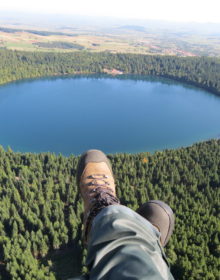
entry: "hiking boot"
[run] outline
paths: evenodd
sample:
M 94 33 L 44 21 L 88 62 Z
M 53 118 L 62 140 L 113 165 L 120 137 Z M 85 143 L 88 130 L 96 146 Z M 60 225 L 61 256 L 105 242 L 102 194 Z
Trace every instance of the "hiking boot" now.
M 161 201 L 157 200 L 152 200 L 142 205 L 137 211 L 137 213 L 138 213 L 145 218 L 159 230 L 161 234 L 161 243 L 163 247 L 166 245 L 170 238 L 172 234 L 174 227 L 174 220 L 175 220 L 173 211 L 172 210 L 167 204 Z
M 98 150 L 87 150 L 81 157 L 78 164 L 77 173 L 76 177 L 78 186 L 83 199 L 84 205 L 84 237 L 86 242 L 91 226 L 92 221 L 97 214 L 104 208 L 110 205 L 119 204 L 120 203 L 116 196 L 115 185 L 113 174 L 110 162 L 104 153 Z

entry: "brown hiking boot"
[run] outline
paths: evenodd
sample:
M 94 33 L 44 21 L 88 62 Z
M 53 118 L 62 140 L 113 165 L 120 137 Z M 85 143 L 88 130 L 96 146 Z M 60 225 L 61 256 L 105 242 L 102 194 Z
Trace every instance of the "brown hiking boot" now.
M 104 208 L 110 205 L 119 204 L 120 203 L 116 196 L 115 185 L 114 179 L 110 162 L 109 161 L 104 153 L 98 150 L 87 150 L 81 157 L 78 164 L 77 173 L 77 183 L 84 202 L 84 236 L 86 241 L 92 222 L 93 218 Z
M 142 205 L 137 211 L 137 213 L 138 213 L 145 218 L 159 230 L 161 234 L 161 243 L 163 247 L 167 244 L 172 234 L 174 227 L 174 223 L 175 217 L 174 219 L 174 214 L 170 206 L 163 202 L 158 200 L 152 200 Z

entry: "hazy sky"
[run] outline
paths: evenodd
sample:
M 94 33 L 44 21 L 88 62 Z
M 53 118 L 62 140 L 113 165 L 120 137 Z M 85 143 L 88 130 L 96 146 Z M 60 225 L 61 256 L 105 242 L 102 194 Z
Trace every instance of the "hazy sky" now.
M 46 13 L 63 13 L 83 15 L 104 16 L 112 16 L 122 18 L 153 19 L 162 19 L 174 21 L 185 21 L 208 22 L 220 22 L 220 0 L 145 0 L 0 0 L 0 10 L 10 10 L 39 12 Z

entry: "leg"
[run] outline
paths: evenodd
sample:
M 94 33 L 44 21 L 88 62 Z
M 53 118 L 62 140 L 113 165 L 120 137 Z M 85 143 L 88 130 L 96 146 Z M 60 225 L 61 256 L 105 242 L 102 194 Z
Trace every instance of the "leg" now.
M 164 253 L 160 243 L 160 233 L 152 224 L 138 214 L 126 207 L 119 205 L 105 207 L 95 218 L 91 230 L 88 245 L 88 253 L 87 264 L 90 270 L 90 279 L 95 280 L 135 279 L 150 279 L 154 280 L 167 279 L 173 279 L 166 262 Z
M 84 213 L 84 233 L 86 242 L 88 242 L 88 255 L 87 264 L 90 270 L 90 274 L 89 278 L 95 280 L 120 279 L 173 279 L 168 268 L 160 241 L 160 234 L 157 228 L 160 230 L 160 219 L 153 225 L 148 221 L 127 207 L 121 206 L 119 201 L 116 196 L 114 179 L 111 168 L 110 163 L 105 155 L 101 151 L 91 150 L 82 155 L 80 160 L 77 175 L 77 181 L 84 203 L 85 212 Z

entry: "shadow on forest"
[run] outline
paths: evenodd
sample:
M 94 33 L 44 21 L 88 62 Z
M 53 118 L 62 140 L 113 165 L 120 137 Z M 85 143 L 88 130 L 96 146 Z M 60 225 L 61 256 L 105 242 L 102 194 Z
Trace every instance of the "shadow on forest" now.
M 41 263 L 50 267 L 50 271 L 53 272 L 57 280 L 66 280 L 80 275 L 81 273 L 82 262 L 81 249 L 77 241 L 75 241 L 73 246 L 53 251 L 40 261 Z

